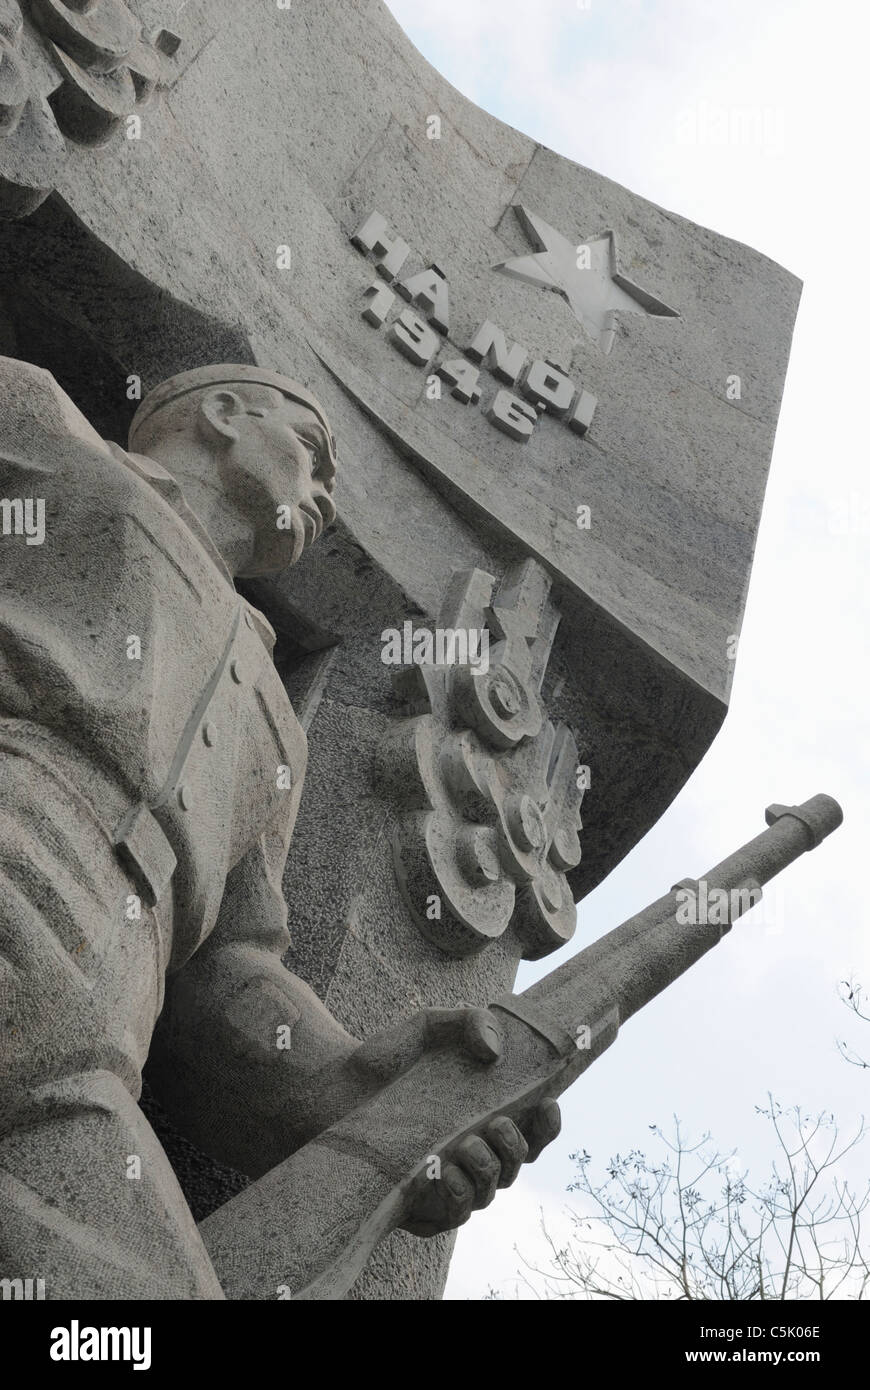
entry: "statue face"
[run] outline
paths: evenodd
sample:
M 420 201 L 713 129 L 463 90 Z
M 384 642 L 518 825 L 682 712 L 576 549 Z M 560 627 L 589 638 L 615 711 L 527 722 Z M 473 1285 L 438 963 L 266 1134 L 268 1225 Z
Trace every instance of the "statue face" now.
M 229 504 L 244 516 L 255 532 L 252 562 L 243 572 L 249 576 L 278 572 L 294 563 L 336 517 L 332 497 L 335 475 L 327 434 L 318 417 L 304 406 L 274 393 L 279 403 L 273 406 L 246 405 L 243 414 L 231 418 L 236 437 L 221 462 L 222 482 Z

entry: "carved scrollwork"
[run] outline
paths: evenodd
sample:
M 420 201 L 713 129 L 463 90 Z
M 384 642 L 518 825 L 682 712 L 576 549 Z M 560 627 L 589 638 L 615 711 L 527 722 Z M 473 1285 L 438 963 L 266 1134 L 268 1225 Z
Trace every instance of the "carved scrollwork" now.
M 30 0 L 32 17 L 44 35 L 62 48 L 65 53 L 94 73 L 111 73 L 127 62 L 141 35 L 141 25 L 122 0 Z
M 394 836 L 394 864 L 403 895 L 423 933 L 450 954 L 463 955 L 479 950 L 514 924 L 527 959 L 536 959 L 563 944 L 574 932 L 575 910 L 565 871 L 580 863 L 580 806 L 584 792 L 578 785 L 576 743 L 567 726 L 555 727 L 547 717 L 539 693 L 559 619 L 545 570 L 529 560 L 493 593 L 494 578 L 478 570 L 456 577 L 439 618 L 440 632 L 486 631 L 492 641 L 488 660 L 458 664 L 421 663 L 399 674 L 396 685 L 413 713 L 390 732 L 381 754 L 381 783 L 405 807 Z
M 166 29 L 148 36 L 123 0 L 29 0 L 25 17 L 17 0 L 0 0 L 0 217 L 15 218 L 33 211 L 55 187 L 66 158 L 66 141 L 90 146 L 106 143 L 130 115 L 137 115 L 167 78 L 166 61 L 177 49 L 179 40 Z M 31 45 L 29 58 L 24 55 L 28 41 Z
M 24 216 L 35 210 L 54 186 L 62 170 L 66 155 L 64 141 L 45 99 L 39 95 L 33 74 L 23 54 L 23 17 L 17 0 L 0 0 L 0 213 L 7 218 Z

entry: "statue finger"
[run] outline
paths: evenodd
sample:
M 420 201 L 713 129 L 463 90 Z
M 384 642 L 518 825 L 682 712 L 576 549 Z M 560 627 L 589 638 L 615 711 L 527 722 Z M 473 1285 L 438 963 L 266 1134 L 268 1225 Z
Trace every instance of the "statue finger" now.
M 455 1162 L 445 1166 L 441 1177 L 436 1184 L 437 1193 L 444 1211 L 446 1229 L 452 1229 L 466 1223 L 474 1210 L 475 1200 L 475 1187 L 467 1174 Z
M 556 1100 L 548 1099 L 540 1104 L 524 1132 L 529 1146 L 529 1151 L 526 1162 L 534 1162 L 545 1147 L 557 1137 L 561 1130 L 561 1113 Z
M 523 1164 L 528 1157 L 529 1145 L 519 1128 L 506 1116 L 500 1116 L 490 1123 L 483 1136 L 486 1142 L 495 1153 L 500 1163 L 501 1173 L 498 1186 L 502 1188 L 509 1186 L 515 1181 Z
M 496 1154 L 482 1138 L 472 1134 L 459 1144 L 454 1154 L 454 1159 L 473 1186 L 474 1198 L 473 1205 L 475 1209 L 481 1209 L 489 1205 L 496 1195 L 501 1174 L 501 1165 Z

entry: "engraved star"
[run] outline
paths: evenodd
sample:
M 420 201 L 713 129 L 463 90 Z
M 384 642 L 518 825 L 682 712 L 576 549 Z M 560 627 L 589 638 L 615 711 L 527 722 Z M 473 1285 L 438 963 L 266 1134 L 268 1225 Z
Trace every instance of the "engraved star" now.
M 643 313 L 652 316 L 679 317 L 679 313 L 618 272 L 614 234 L 610 231 L 587 243 L 573 243 L 522 205 L 514 205 L 516 213 L 532 243 L 538 248 L 536 254 L 518 257 L 496 264 L 493 269 L 524 282 L 559 293 L 566 299 L 585 332 L 607 354 L 612 350 L 616 325 L 615 314 L 619 312 Z M 588 252 L 584 262 L 581 252 Z

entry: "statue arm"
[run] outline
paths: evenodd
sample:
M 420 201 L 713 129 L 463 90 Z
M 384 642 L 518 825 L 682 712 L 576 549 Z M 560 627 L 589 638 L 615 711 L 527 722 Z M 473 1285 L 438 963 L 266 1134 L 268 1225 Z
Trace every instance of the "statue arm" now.
M 496 1022 L 489 1010 L 467 1006 L 454 1009 L 425 1008 L 361 1043 L 343 1029 L 309 987 L 280 963 L 289 941 L 280 879 L 287 847 L 266 835 L 230 875 L 219 919 L 212 935 L 182 970 L 168 980 L 166 1002 L 154 1038 L 148 1071 L 149 1081 L 177 1128 L 207 1154 L 257 1179 L 273 1169 L 348 1112 L 368 1100 L 427 1053 L 454 1047 L 486 1066 L 498 1058 L 501 1046 Z M 558 1106 L 548 1100 L 525 1135 L 506 1116 L 487 1126 L 485 1134 L 469 1137 L 439 1180 L 426 1184 L 426 1192 L 406 1218 L 406 1229 L 426 1235 L 462 1224 L 475 1209 L 489 1204 L 497 1188 L 513 1181 L 523 1162 L 532 1159 L 559 1131 Z
M 168 979 L 165 1004 L 154 1037 L 146 1075 L 153 1090 L 178 1129 L 212 1157 L 255 1177 L 284 1159 L 351 1103 L 344 1066 L 361 1045 L 336 1021 L 312 990 L 282 965 L 281 955 L 290 944 L 281 880 L 288 845 L 278 836 L 265 834 L 229 875 L 220 914 L 211 936 L 184 967 Z

